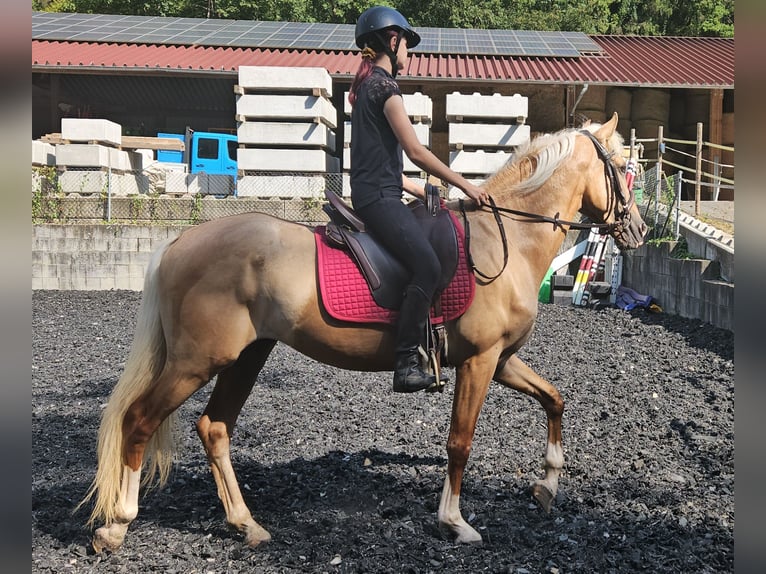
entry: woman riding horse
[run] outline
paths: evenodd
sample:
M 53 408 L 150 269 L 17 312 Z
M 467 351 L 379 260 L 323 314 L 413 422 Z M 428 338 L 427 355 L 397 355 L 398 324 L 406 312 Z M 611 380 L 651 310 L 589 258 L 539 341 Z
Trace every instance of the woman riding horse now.
M 355 32 L 357 46 L 362 49 L 362 59 L 349 93 L 349 101 L 353 107 L 352 126 L 350 183 L 352 204 L 368 230 L 403 264 L 411 276 L 399 313 L 395 350 L 396 357 L 393 385 L 394 392 L 410 393 L 436 386 L 435 376 L 422 370 L 418 348 L 423 339 L 430 307 L 441 272 L 439 259 L 414 215 L 402 202 L 402 189 L 425 200 L 424 190 L 403 174 L 403 148 L 411 160 L 425 171 L 443 179 L 458 187 L 471 198 L 480 203 L 487 201 L 486 191 L 468 181 L 445 165 L 420 143 L 405 111 L 401 92 L 395 78 L 398 72 L 406 66 L 409 48 L 414 48 L 421 39 L 397 10 L 383 6 L 375 6 L 362 13 L 357 22 Z

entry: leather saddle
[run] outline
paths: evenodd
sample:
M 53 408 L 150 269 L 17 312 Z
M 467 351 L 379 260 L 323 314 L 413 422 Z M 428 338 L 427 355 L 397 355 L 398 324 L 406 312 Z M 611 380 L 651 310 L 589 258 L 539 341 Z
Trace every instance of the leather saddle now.
M 339 196 L 330 190 L 324 190 L 328 203 L 322 207 L 330 220 L 326 227 L 327 242 L 339 248 L 347 249 L 356 263 L 370 288 L 374 300 L 379 306 L 390 309 L 398 309 L 401 305 L 405 289 L 411 277 L 405 267 L 366 230 L 363 222 L 348 204 Z M 441 263 L 442 272 L 438 282 L 436 301 L 440 300 L 437 294 L 448 286 L 457 269 L 458 259 L 458 237 L 448 210 L 442 208 L 437 187 L 426 183 L 426 201 L 414 200 L 409 205 L 425 232 Z

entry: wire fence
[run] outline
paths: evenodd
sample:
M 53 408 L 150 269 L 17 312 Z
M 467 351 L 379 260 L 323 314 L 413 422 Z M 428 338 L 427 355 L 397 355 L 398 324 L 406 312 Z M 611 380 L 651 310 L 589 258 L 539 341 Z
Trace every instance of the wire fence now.
M 722 199 L 733 199 L 735 186 L 734 171 L 734 146 L 724 145 L 703 141 L 703 123 L 696 123 L 696 140 L 685 140 L 664 137 L 664 126 L 658 126 L 657 138 L 636 138 L 634 128 L 630 131 L 630 154 L 640 156 L 639 150 L 643 148 L 643 144 L 651 144 L 657 146 L 657 156 L 639 158 L 646 168 L 652 165 L 657 165 L 660 172 L 672 173 L 671 179 L 678 179 L 676 193 L 679 199 L 695 200 L 695 216 L 700 216 L 700 202 L 704 200 L 715 201 Z
M 350 194 L 347 176 L 341 173 L 251 172 L 234 176 L 172 172 L 160 173 L 147 170 L 122 172 L 84 168 L 62 170 L 51 167 L 32 167 L 32 219 L 36 223 L 73 222 L 186 222 L 195 223 L 221 217 L 254 211 L 263 211 L 288 220 L 315 223 L 326 221 L 322 206 L 327 191 L 342 195 Z

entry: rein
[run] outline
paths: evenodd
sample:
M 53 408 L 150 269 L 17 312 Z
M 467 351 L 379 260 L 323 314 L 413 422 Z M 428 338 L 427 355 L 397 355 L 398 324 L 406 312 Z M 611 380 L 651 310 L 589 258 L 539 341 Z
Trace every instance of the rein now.
M 469 265 L 474 272 L 489 282 L 493 281 L 501 275 L 507 266 L 509 251 L 506 234 L 500 213 L 506 213 L 524 217 L 531 223 L 552 223 L 554 231 L 560 229 L 565 232 L 565 226 L 571 229 L 598 229 L 600 234 L 611 234 L 617 230 L 621 229 L 630 218 L 629 211 L 633 204 L 635 197 L 631 188 L 629 191 L 629 197 L 626 202 L 620 192 L 620 184 L 616 169 L 611 159 L 611 155 L 592 133 L 587 130 L 578 130 L 583 134 L 589 137 L 596 149 L 599 157 L 605 164 L 606 177 L 614 196 L 618 198 L 623 208 L 615 223 L 584 223 L 565 220 L 560 219 L 558 211 L 553 217 L 497 206 L 493 198 L 489 195 L 490 209 L 493 214 L 501 236 L 504 254 L 502 267 L 498 273 L 492 276 L 486 275 L 477 268 L 473 260 L 470 249 L 470 226 L 463 199 L 458 200 L 465 230 L 466 249 Z

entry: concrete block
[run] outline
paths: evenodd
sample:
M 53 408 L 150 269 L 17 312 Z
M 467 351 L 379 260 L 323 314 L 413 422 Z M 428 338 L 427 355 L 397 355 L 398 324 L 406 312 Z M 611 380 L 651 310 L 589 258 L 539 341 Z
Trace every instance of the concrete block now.
M 324 149 L 334 152 L 336 148 L 336 134 L 327 125 L 313 122 L 239 122 L 237 129 L 237 138 L 239 144 L 259 146 L 281 146 L 305 148 L 317 148 Z
M 323 175 L 307 176 L 281 175 L 272 176 L 248 175 L 240 178 L 237 185 L 238 197 L 269 197 L 292 198 L 308 198 L 323 197 L 326 184 Z
M 310 120 L 321 121 L 333 129 L 337 127 L 337 116 L 335 108 L 330 101 L 322 97 L 314 96 L 288 95 L 245 94 L 236 96 L 236 111 L 238 122 L 244 118 L 261 119 L 280 119 L 290 121 Z
M 321 89 L 328 97 L 332 97 L 332 78 L 325 68 L 317 67 L 291 67 L 269 66 L 240 66 L 238 72 L 238 85 L 244 88 L 252 90 L 265 91 L 307 92 L 312 94 L 312 90 Z
M 130 158 L 127 151 L 112 148 L 98 144 L 61 144 L 56 147 L 56 165 L 64 167 L 79 167 L 110 168 L 117 171 L 128 171 L 132 169 Z
M 562 305 L 572 305 L 572 291 L 563 289 L 554 289 L 551 294 L 551 303 Z
M 511 158 L 513 154 L 501 151 L 491 152 L 486 152 L 482 150 L 474 151 L 457 150 L 450 152 L 450 168 L 458 173 L 465 174 L 486 175 L 493 174 L 507 163 Z
M 175 196 L 188 194 L 189 192 L 187 177 L 186 172 L 174 171 L 168 171 L 166 174 L 165 189 L 165 193 Z
M 271 171 L 286 172 L 302 171 L 309 172 L 339 172 L 340 168 L 339 159 L 321 150 L 262 149 L 250 148 L 239 148 L 238 153 L 238 169 L 249 171 Z
M 405 111 L 411 119 L 416 119 L 418 123 L 431 123 L 433 116 L 433 103 L 431 98 L 419 92 L 402 95 Z
M 32 165 L 39 166 L 51 166 L 56 164 L 56 158 L 55 147 L 51 144 L 38 140 L 32 140 Z
M 108 174 L 100 171 L 66 171 L 59 174 L 58 181 L 62 193 L 96 194 L 105 193 L 107 189 L 108 181 Z
M 510 96 L 504 96 L 500 94 L 494 94 L 490 96 L 486 96 L 476 93 L 469 95 L 454 92 L 446 95 L 446 113 L 448 121 L 462 121 L 467 118 L 483 118 L 512 119 L 517 123 L 524 123 L 528 114 L 528 98 L 517 94 Z
M 122 143 L 122 131 L 121 125 L 104 119 L 80 118 L 62 118 L 61 123 L 61 135 L 62 139 L 74 142 L 97 142 L 114 146 L 120 146 Z
M 527 143 L 530 139 L 530 125 L 520 125 L 456 123 L 449 123 L 449 145 L 453 147 L 457 146 L 495 148 L 509 148 Z

